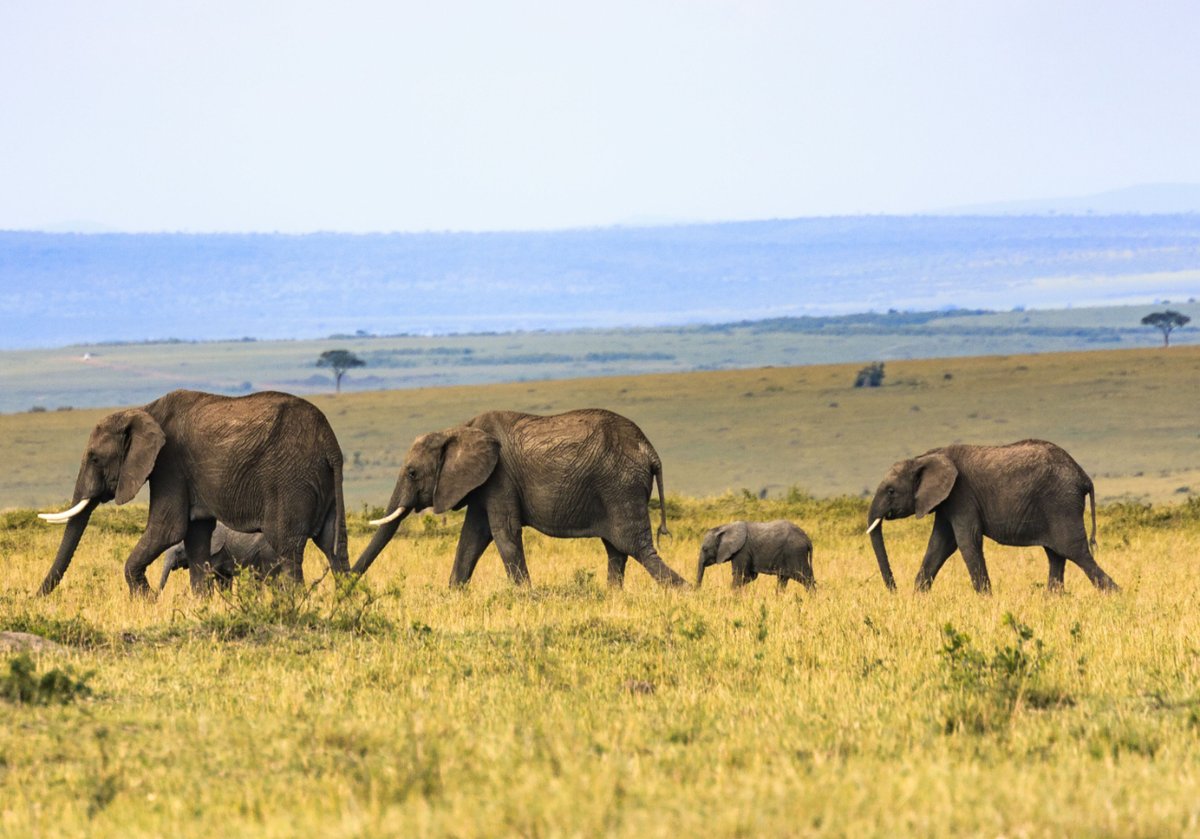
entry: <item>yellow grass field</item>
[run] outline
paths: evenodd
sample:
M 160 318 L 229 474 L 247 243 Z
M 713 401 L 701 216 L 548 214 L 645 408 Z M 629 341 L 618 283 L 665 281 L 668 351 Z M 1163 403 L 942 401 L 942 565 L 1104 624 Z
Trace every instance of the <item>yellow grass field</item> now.
M 179 573 L 155 602 L 129 600 L 120 569 L 145 520 L 143 506 L 99 510 L 61 587 L 45 600 L 32 597 L 62 533 L 20 508 L 0 515 L 0 630 L 35 631 L 66 648 L 32 657 L 36 675 L 70 669 L 50 694 L 74 701 L 41 705 L 0 699 L 0 836 L 875 836 L 1150 837 L 1200 834 L 1200 503 L 1199 350 L 1149 351 L 888 363 L 888 386 L 869 393 L 847 387 L 856 365 L 368 394 L 322 400 L 347 454 L 351 509 L 382 504 L 411 436 L 494 406 L 556 411 L 599 403 L 637 419 L 665 460 L 672 537 L 660 545 L 665 560 L 690 580 L 703 530 L 729 520 L 791 518 L 813 537 L 818 590 L 778 592 L 768 576 L 733 593 L 728 566 L 710 569 L 700 590 L 662 591 L 631 561 L 624 592 L 605 591 L 605 553 L 597 540 L 554 540 L 526 531 L 532 589 L 511 588 L 492 548 L 466 591 L 446 588 L 460 516 L 413 516 L 357 588 L 337 590 L 314 548 L 305 561 L 312 590 L 263 589 L 247 583 L 207 602 L 193 598 Z M 994 594 L 975 596 L 960 558 L 952 557 L 927 595 L 910 591 L 930 521 L 890 521 L 885 534 L 901 591 L 885 591 L 868 542 L 863 497 L 895 459 L 950 441 L 1000 442 L 1039 435 L 1060 442 L 1094 475 L 1100 495 L 1098 560 L 1124 590 L 1102 596 L 1070 565 L 1064 595 L 1046 593 L 1046 559 L 1040 549 L 985 545 Z M 0 416 L 6 507 L 65 500 L 88 429 L 102 411 Z M 357 510 L 351 517 L 351 556 L 363 549 L 371 532 Z M 10 654 L 0 653 L 0 698 L 15 681 Z M 91 695 L 70 696 L 81 679 Z
M 873 490 L 891 462 L 949 442 L 1004 443 L 1030 437 L 1049 439 L 1065 447 L 1094 478 L 1100 499 L 1180 500 L 1200 488 L 1200 346 L 1179 346 L 1165 350 L 1128 350 L 887 362 L 883 388 L 856 389 L 852 386 L 858 363 L 374 392 L 311 398 L 330 418 L 346 456 L 346 495 L 349 509 L 385 504 L 410 441 L 422 433 L 456 424 L 487 409 L 503 408 L 544 414 L 582 407 L 608 407 L 637 421 L 663 457 L 667 490 L 697 497 L 744 489 L 778 495 L 796 485 L 818 496 L 856 495 Z M 87 435 L 107 409 L 0 415 L 0 509 L 53 506 L 69 498 Z

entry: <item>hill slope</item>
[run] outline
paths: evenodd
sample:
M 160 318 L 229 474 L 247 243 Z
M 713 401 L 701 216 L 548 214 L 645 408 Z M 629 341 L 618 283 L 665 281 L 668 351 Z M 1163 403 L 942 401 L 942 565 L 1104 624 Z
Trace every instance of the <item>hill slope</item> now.
M 778 494 L 795 485 L 819 495 L 861 494 L 872 489 L 892 462 L 953 441 L 1002 443 L 1033 436 L 1063 444 L 1095 478 L 1100 500 L 1128 497 L 1169 500 L 1200 492 L 1200 387 L 1200 347 L 889 362 L 883 388 L 854 389 L 855 364 L 598 378 L 358 393 L 313 398 L 331 419 L 346 456 L 346 495 L 351 508 L 385 503 L 405 452 L 416 435 L 455 424 L 489 408 L 506 408 L 544 414 L 593 405 L 615 410 L 639 422 L 663 457 L 667 491 L 703 495 L 743 489 Z M 104 410 L 0 415 L 0 508 L 54 506 L 68 497 L 87 435 Z
M 508 333 L 435 337 L 341 338 L 335 340 L 97 345 L 63 349 L 0 352 L 0 412 L 145 403 L 173 388 L 184 387 L 234 395 L 254 389 L 277 389 L 300 394 L 330 393 L 334 385 L 328 370 L 314 368 L 321 351 L 347 347 L 367 362 L 367 367 L 351 371 L 343 386 L 354 391 L 602 376 L 826 363 L 1126 347 L 1160 346 L 1161 334 L 1138 321 L 1155 306 L 992 313 L 960 312 L 899 313 L 818 318 L 785 318 L 729 324 L 654 329 Z M 1173 336 L 1173 344 L 1200 341 L 1200 330 L 1191 324 Z M 1200 323 L 1200 304 L 1172 305 Z

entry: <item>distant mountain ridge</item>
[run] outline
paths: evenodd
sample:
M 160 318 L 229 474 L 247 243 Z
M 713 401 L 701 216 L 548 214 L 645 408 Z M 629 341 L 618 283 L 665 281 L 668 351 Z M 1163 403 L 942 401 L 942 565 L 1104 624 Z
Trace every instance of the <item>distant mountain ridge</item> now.
M 931 215 L 1035 215 L 1054 214 L 1077 215 L 1097 214 L 1108 215 L 1133 214 L 1185 214 L 1200 213 L 1200 184 L 1178 183 L 1159 183 L 1138 185 L 1089 195 L 983 203 L 945 208 L 936 211 Z
M 318 338 L 334 334 L 442 334 L 699 324 L 781 317 L 895 310 L 1048 308 L 1186 299 L 1200 294 L 1200 214 L 1155 216 L 840 217 L 641 228 L 606 228 L 530 233 L 323 234 L 68 234 L 0 232 L 0 350 L 106 341 Z

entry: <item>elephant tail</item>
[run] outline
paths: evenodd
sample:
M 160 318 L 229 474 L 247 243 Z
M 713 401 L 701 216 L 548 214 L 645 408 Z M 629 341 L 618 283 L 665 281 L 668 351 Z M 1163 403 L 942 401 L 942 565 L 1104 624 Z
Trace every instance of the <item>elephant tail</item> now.
M 334 556 L 340 558 L 340 563 L 349 571 L 348 552 L 348 542 L 343 487 L 343 460 L 339 451 L 336 457 L 332 458 L 330 465 L 333 471 L 335 496 L 335 529 L 333 550 Z
M 1096 530 L 1096 509 L 1094 485 L 1089 484 L 1088 489 L 1088 495 L 1090 500 L 1091 516 L 1091 532 L 1089 542 L 1093 552 L 1097 549 Z
M 662 463 L 657 461 L 654 465 L 654 475 L 657 486 L 660 502 L 661 523 L 657 531 L 661 543 L 661 536 L 671 536 L 667 526 L 665 497 L 663 487 Z

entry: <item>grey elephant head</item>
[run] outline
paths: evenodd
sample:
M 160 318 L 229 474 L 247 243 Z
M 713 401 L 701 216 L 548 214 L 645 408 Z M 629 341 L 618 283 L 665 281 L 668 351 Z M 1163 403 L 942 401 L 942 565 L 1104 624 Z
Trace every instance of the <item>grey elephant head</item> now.
M 890 567 L 882 532 L 882 521 L 915 516 L 922 519 L 946 499 L 958 478 L 958 469 L 948 456 L 940 452 L 931 452 L 918 457 L 898 462 L 892 466 L 877 489 L 868 511 L 868 530 L 883 580 L 889 589 L 895 589 L 895 581 Z
M 412 512 L 430 508 L 436 513 L 460 508 L 469 493 L 487 481 L 496 467 L 500 453 L 500 444 L 496 437 L 480 429 L 463 425 L 419 436 L 409 449 L 387 507 L 387 515 L 371 523 L 381 527 L 354 566 L 355 573 L 364 573 L 396 533 L 401 521 Z
M 73 494 L 71 508 L 60 513 L 39 514 L 44 520 L 67 525 L 54 562 L 39 590 L 43 596 L 54 590 L 69 566 L 93 510 L 100 504 L 112 500 L 121 505 L 133 499 L 148 479 L 166 439 L 161 426 L 143 409 L 132 409 L 116 412 L 103 419 L 92 431 L 82 459 Z
M 701 585 L 705 569 L 710 566 L 729 562 L 736 553 L 743 548 L 747 540 L 748 530 L 746 522 L 734 522 L 709 530 L 702 543 L 697 562 L 696 587 Z

